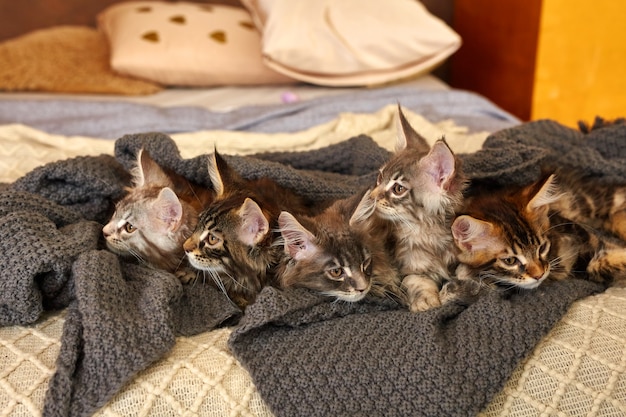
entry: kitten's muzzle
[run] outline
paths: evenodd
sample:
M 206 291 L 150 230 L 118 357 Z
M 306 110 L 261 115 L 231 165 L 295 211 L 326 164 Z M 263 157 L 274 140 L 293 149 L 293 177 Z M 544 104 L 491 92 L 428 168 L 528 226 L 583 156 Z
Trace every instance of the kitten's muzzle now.
M 188 239 L 184 242 L 183 247 L 184 251 L 187 253 L 193 252 L 198 246 L 192 239 Z
M 371 197 L 369 198 L 375 201 L 379 198 L 381 197 L 381 193 L 384 194 L 384 190 L 379 186 L 378 186 L 371 190 L 369 197 Z
M 114 230 L 111 226 L 110 223 L 106 225 L 105 225 L 102 230 L 103 236 L 106 238 L 110 237 L 114 232 Z
M 530 265 L 526 267 L 526 271 L 525 271 L 528 276 L 538 281 L 544 278 L 548 272 L 547 268 L 545 268 L 539 265 Z

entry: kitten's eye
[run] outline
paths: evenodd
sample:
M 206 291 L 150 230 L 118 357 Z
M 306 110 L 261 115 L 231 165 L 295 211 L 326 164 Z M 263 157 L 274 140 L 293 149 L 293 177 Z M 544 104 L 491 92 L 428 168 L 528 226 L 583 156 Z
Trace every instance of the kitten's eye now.
M 206 238 L 207 243 L 212 246 L 213 246 L 219 243 L 220 242 L 220 238 L 219 238 L 215 235 L 213 233 L 209 233 Z
M 519 262 L 517 258 L 513 256 L 509 257 L 503 258 L 501 258 L 501 261 L 505 264 L 509 266 L 513 266 L 517 264 Z
M 137 229 L 136 227 L 129 223 L 126 223 L 124 226 L 124 230 L 128 233 L 132 233 L 136 231 Z
M 327 271 L 331 278 L 336 279 L 341 278 L 343 274 L 343 268 L 339 267 L 330 269 Z
M 403 194 L 407 191 L 407 188 L 406 187 L 399 183 L 395 183 L 392 188 L 392 192 L 396 195 L 399 196 Z

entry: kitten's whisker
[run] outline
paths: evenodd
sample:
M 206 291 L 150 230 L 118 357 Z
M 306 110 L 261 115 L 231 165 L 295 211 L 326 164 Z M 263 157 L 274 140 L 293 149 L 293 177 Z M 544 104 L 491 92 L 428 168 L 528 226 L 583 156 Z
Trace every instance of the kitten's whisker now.
M 149 264 L 141 255 L 141 254 L 131 247 L 127 247 L 128 253 L 130 254 L 137 259 L 140 263 L 144 265 L 148 265 Z
M 195 190 L 193 186 L 187 180 L 187 185 L 192 194 L 198 202 L 202 204 L 203 202 L 198 195 Z
M 228 276 L 234 283 L 237 287 L 238 286 L 247 291 L 251 290 L 243 284 L 240 280 L 235 279 L 233 276 L 226 272 L 223 273 Z
M 230 297 L 227 291 L 223 282 L 220 278 L 217 272 L 216 272 L 212 270 L 209 270 L 205 272 L 207 272 L 220 291 L 224 293 L 224 294 L 230 302 L 234 305 L 236 305 L 236 304 Z
M 178 262 L 177 267 L 176 269 L 180 268 L 183 263 L 184 263 L 186 259 L 186 255 L 184 253 L 180 258 Z
M 572 225 L 577 225 L 578 223 L 571 221 L 567 222 L 564 222 L 556 224 L 550 225 L 550 227 L 544 231 L 543 232 L 543 233 L 547 233 L 552 230 L 556 228 L 561 226 Z

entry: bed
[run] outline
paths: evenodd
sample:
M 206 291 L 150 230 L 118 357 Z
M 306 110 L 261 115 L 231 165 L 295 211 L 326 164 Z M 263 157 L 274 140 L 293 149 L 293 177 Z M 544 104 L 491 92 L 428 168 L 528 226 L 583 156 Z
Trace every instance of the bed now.
M 604 288 L 581 279 L 552 285 L 505 299 L 490 295 L 471 306 L 450 306 L 414 315 L 386 302 L 337 303 L 306 291 L 283 292 L 267 287 L 245 314 L 226 302 L 212 285 L 182 286 L 173 275 L 123 261 L 104 249 L 100 231 L 115 201 L 123 195 L 136 150 L 145 146 L 159 162 L 196 181 L 206 182 L 206 156 L 216 147 L 245 176 L 267 175 L 308 192 L 310 197 L 345 196 L 372 180 L 377 168 L 394 149 L 396 106 L 401 103 L 410 123 L 431 142 L 444 136 L 470 176 L 504 182 L 527 182 L 537 177 L 539 164 L 549 158 L 570 163 L 610 180 L 626 180 L 625 123 L 595 120 L 577 130 L 546 120 L 525 123 L 475 93 L 453 89 L 432 73 L 460 44 L 441 22 L 450 22 L 451 2 L 426 1 L 427 10 L 443 18 L 435 24 L 448 36 L 432 59 L 383 71 L 332 74 L 308 71 L 272 55 L 262 83 L 253 85 L 227 78 L 211 86 L 188 73 L 179 79 L 158 78 L 181 75 L 172 70 L 137 77 L 79 60 L 64 60 L 76 77 L 59 80 L 41 67 L 31 78 L 25 69 L 20 80 L 4 75 L 0 103 L 0 260 L 0 416 L 136 415 L 149 416 L 477 415 L 486 416 L 583 415 L 626 416 L 626 288 Z M 84 49 L 65 48 L 62 55 L 94 53 L 106 36 L 90 27 L 51 26 L 43 33 L 47 43 L 56 38 L 57 45 L 80 36 Z M 280 27 L 281 20 L 267 13 L 270 2 L 197 2 L 211 8 L 234 4 L 261 36 Z M 0 44 L 0 56 L 12 58 L 15 68 L 29 68 L 29 56 L 16 54 L 16 50 L 42 47 L 41 40 L 20 38 Z M 92 10 L 81 9 L 88 17 L 57 22 L 88 25 L 98 13 L 100 28 L 112 23 L 100 12 L 116 2 L 107 1 Z M 178 10 L 169 24 L 190 23 Z M 219 43 L 230 34 L 211 31 L 212 39 Z M 139 73 L 147 69 L 131 60 L 124 63 Z M 143 31 L 150 43 L 164 32 Z

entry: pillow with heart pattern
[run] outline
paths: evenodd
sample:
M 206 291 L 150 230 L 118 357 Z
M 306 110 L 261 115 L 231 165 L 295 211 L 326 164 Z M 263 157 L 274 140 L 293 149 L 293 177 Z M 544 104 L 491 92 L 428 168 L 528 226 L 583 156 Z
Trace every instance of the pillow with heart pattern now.
M 111 67 L 117 72 L 170 86 L 205 86 L 275 84 L 293 82 L 291 78 L 274 71 L 263 63 L 261 55 L 261 36 L 254 26 L 249 12 L 245 8 L 218 4 L 179 2 L 174 3 L 155 1 L 133 1 L 112 5 L 98 15 L 98 25 L 109 41 L 111 52 Z

